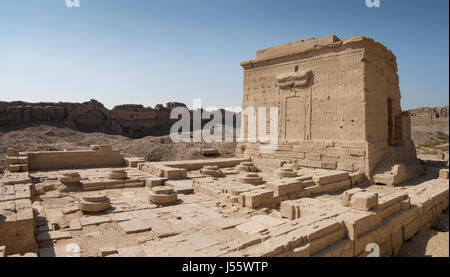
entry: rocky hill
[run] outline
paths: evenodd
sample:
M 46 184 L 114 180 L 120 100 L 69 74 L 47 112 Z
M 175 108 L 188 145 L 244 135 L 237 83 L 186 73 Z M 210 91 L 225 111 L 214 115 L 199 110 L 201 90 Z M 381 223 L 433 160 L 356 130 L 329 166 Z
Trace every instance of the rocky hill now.
M 100 132 L 111 134 L 123 135 L 134 138 L 140 138 L 151 135 L 151 136 L 168 135 L 171 126 L 179 119 L 170 119 L 170 115 L 172 110 L 177 107 L 186 107 L 185 103 L 169 102 L 165 106 L 158 104 L 153 108 L 140 105 L 119 105 L 110 110 L 105 108 L 103 104 L 95 100 L 90 101 L 82 103 L 30 103 L 18 101 L 16 102 L 0 102 L 0 127 L 11 127 L 16 128 L 25 127 L 30 124 L 35 123 L 41 123 L 62 124 L 70 129 L 87 132 Z M 225 111 L 221 110 L 224 122 L 225 116 Z M 208 120 L 204 120 L 203 124 L 207 122 Z
M 425 143 L 430 140 L 438 138 L 440 135 L 442 138 L 445 133 L 448 137 L 449 131 L 449 107 L 448 105 L 444 107 L 434 108 L 429 108 L 427 107 L 410 110 L 412 135 L 414 142 L 419 145 Z
M 0 126 L 4 127 L 9 126 L 16 126 L 36 122 L 63 122 L 69 128 L 82 131 L 102 131 L 134 137 L 142 137 L 146 135 L 153 134 L 167 130 L 174 121 L 170 119 L 170 111 L 175 107 L 186 105 L 179 103 L 167 103 L 165 107 L 159 104 L 155 108 L 145 107 L 141 105 L 123 105 L 114 107 L 111 111 L 105 108 L 103 104 L 95 100 L 92 100 L 84 103 L 37 103 L 15 102 L 0 102 Z
M 202 148 L 209 147 L 217 149 L 221 157 L 233 157 L 236 144 L 228 142 L 212 143 L 199 142 L 173 143 L 169 135 L 170 127 L 179 119 L 170 119 L 171 111 L 176 107 L 185 107 L 183 103 L 172 102 L 152 108 L 139 105 L 121 105 L 109 110 L 101 103 L 95 100 L 83 103 L 44 103 L 10 102 L 0 102 L 0 170 L 4 166 L 6 149 L 11 147 L 20 151 L 45 151 L 86 149 L 92 144 L 107 144 L 121 150 L 127 156 L 137 156 L 144 157 L 149 161 L 176 160 L 184 160 L 206 158 L 201 153 Z M 240 114 L 233 114 L 233 126 L 239 126 Z M 225 118 L 225 111 L 221 109 L 223 125 Z M 210 119 L 203 119 L 202 125 L 206 124 Z M 235 129 L 232 135 L 236 135 Z M 193 126 L 191 121 L 191 131 Z

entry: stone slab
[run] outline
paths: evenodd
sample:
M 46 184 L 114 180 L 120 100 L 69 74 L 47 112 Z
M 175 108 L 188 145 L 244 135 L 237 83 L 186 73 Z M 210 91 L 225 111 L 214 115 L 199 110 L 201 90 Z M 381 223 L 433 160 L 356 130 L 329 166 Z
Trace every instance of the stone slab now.
M 261 223 L 254 221 L 250 221 L 237 226 L 235 228 L 241 232 L 249 234 L 255 234 L 268 230 L 268 227 L 265 225 Z
M 81 225 L 84 227 L 84 226 L 95 225 L 99 225 L 105 223 L 111 222 L 111 220 L 109 217 L 103 216 L 87 216 L 80 218 Z
M 217 227 L 223 230 L 225 229 L 229 229 L 237 226 L 238 225 L 248 222 L 248 219 L 240 218 L 220 218 L 213 220 L 213 224 Z
M 128 234 L 144 232 L 151 230 L 151 226 L 143 220 L 137 220 L 136 219 L 132 220 L 124 221 L 117 224 Z
M 61 231 L 57 230 L 59 231 L 50 231 L 45 233 L 41 233 L 37 235 L 36 240 L 37 238 L 37 242 L 41 242 L 55 240 L 65 239 L 72 238 L 71 232 Z

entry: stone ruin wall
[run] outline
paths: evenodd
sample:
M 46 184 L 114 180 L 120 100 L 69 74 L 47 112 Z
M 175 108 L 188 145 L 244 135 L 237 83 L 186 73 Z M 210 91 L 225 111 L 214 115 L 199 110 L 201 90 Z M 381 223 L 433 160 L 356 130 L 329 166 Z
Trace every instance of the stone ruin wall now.
M 322 38 L 296 42 L 258 51 L 256 60 L 241 63 L 244 69 L 244 88 L 243 107 L 279 107 L 279 120 L 278 125 L 279 143 L 278 150 L 272 154 L 260 154 L 259 143 L 252 143 L 246 140 L 237 147 L 238 155 L 251 156 L 258 165 L 270 167 L 278 167 L 284 162 L 295 162 L 298 166 L 364 172 L 369 175 L 379 162 L 395 158 L 396 162 L 415 162 L 416 156 L 414 145 L 410 138 L 409 116 L 401 111 L 396 60 L 392 52 L 373 40 L 362 37 L 340 40 L 335 35 Z M 393 121 L 391 125 L 392 138 L 388 144 L 388 128 L 387 107 L 389 97 Z M 249 138 L 248 117 L 243 117 L 244 138 Z M 292 79 L 296 81 L 287 85 L 283 81 Z
M 403 112 L 401 106 L 401 95 L 399 85 L 399 77 L 397 73 L 398 69 L 395 55 L 384 46 L 379 43 L 368 43 L 365 47 L 365 79 L 366 130 L 369 149 L 370 172 L 374 169 L 379 162 L 388 162 L 417 163 L 417 157 L 414 143 L 411 138 L 411 124 L 409 112 Z
M 102 146 L 101 148 L 82 151 L 56 151 L 30 152 L 26 153 L 29 163 L 29 170 L 38 170 L 61 169 L 95 168 L 104 167 L 124 166 L 124 156 L 120 152 L 120 150 L 114 150 L 109 147 Z
M 421 130 L 429 130 L 433 131 L 437 128 L 444 133 L 449 134 L 449 121 L 448 114 L 449 106 L 447 105 L 446 107 L 436 108 L 421 108 L 417 109 L 409 110 L 409 112 L 411 119 L 412 126 L 420 127 Z
M 0 246 L 7 245 L 6 254 L 32 252 L 36 250 L 35 233 L 35 218 L 32 207 L 33 191 L 33 186 L 31 183 L 31 179 L 27 179 L 27 183 L 9 183 L 0 185 L 1 190 L 0 197 Z
M 125 164 L 124 155 L 118 150 L 112 149 L 112 146 L 106 146 L 92 145 L 89 150 L 61 151 L 48 151 L 26 152 L 20 152 L 10 149 L 8 150 L 7 157 L 7 167 L 10 172 L 23 172 L 41 170 L 72 169 L 111 167 L 124 166 Z

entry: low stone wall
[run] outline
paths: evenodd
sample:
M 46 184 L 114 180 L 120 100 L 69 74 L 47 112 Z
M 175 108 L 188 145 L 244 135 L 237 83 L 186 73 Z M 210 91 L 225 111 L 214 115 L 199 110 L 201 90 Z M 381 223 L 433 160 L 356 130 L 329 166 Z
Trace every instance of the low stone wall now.
M 6 255 L 12 254 L 32 252 L 36 251 L 36 244 L 34 234 L 35 226 L 34 217 L 31 200 L 33 196 L 33 186 L 30 179 L 26 178 L 24 182 L 31 182 L 26 184 L 19 184 L 23 182 L 8 182 L 0 184 L 0 245 L 6 246 Z
M 260 144 L 243 143 L 237 146 L 237 154 L 244 157 L 252 157 L 252 161 L 259 166 L 271 168 L 279 168 L 283 162 L 294 163 L 300 167 L 319 168 L 335 170 L 336 169 L 352 172 L 357 171 L 363 172 L 368 171 L 368 165 L 366 165 L 368 144 L 362 141 L 335 141 L 303 140 L 301 141 L 280 141 L 276 152 L 272 153 L 262 153 L 260 156 Z
M 205 166 L 217 166 L 222 168 L 227 167 L 232 167 L 237 165 L 242 162 L 249 161 L 249 158 L 225 158 L 223 159 L 195 160 L 181 161 L 154 162 L 148 163 L 144 163 L 139 165 L 139 169 L 145 172 L 147 172 L 155 176 L 169 178 L 167 179 L 172 180 L 185 179 L 187 175 L 187 171 L 194 170 L 198 170 Z
M 28 157 L 28 166 L 29 170 L 39 170 L 62 169 L 96 168 L 97 167 L 107 167 L 124 166 L 124 157 L 120 152 L 120 150 L 114 150 L 107 146 L 99 146 L 97 147 L 91 147 L 91 150 L 75 151 L 54 151 L 30 152 L 20 153 L 20 156 L 24 156 Z

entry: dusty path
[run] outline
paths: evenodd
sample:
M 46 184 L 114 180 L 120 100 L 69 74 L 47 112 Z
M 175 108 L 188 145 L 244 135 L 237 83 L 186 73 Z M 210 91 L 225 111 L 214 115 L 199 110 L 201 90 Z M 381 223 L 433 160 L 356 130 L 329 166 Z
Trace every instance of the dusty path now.
M 405 242 L 400 251 L 399 256 L 402 257 L 449 257 L 449 214 L 448 209 L 439 219 L 437 226 L 433 229 L 425 230 L 421 231 L 414 236 L 410 241 Z

